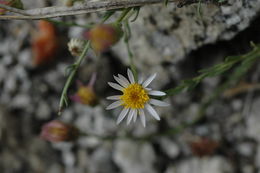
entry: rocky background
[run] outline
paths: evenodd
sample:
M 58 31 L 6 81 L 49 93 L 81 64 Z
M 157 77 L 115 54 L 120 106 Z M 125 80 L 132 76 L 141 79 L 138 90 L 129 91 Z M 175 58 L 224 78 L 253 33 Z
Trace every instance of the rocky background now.
M 165 100 L 170 103 L 170 107 L 157 109 L 162 118 L 160 123 L 148 117 L 147 127 L 143 128 L 139 121 L 128 126 L 124 122 L 118 126 L 115 124 L 119 110 L 109 111 L 103 109 L 110 103 L 103 98 L 115 92 L 105 83 L 112 80 L 112 75 L 117 73 L 126 74 L 126 69 L 129 64 L 126 47 L 123 41 L 97 59 L 91 51 L 80 69 L 77 78 L 85 83 L 89 81 L 92 72 L 97 72 L 98 76 L 95 89 L 101 100 L 99 105 L 92 107 L 71 102 L 69 107 L 65 109 L 61 117 L 56 116 L 61 92 L 66 79 L 64 75 L 66 67 L 75 60 L 69 53 L 66 46 L 67 41 L 73 37 L 81 38 L 83 29 L 78 27 L 69 27 L 57 25 L 60 48 L 55 60 L 44 66 L 32 66 L 31 35 L 37 30 L 36 21 L 0 21 L 0 155 L 0 172 L 9 173 L 142 173 L 260 173 L 260 100 L 258 86 L 253 90 L 222 96 L 209 106 L 203 118 L 195 124 L 172 133 L 167 133 L 168 129 L 173 129 L 183 123 L 192 121 L 197 115 L 203 101 L 212 91 L 222 83 L 226 76 L 217 77 L 204 80 L 195 90 L 170 97 Z M 243 54 L 250 50 L 250 40 L 256 44 L 260 42 L 260 0 L 228 0 L 224 5 L 202 4 L 200 17 L 197 12 L 196 4 L 181 8 L 177 8 L 174 4 L 170 4 L 167 8 L 162 5 L 156 5 L 143 7 L 137 20 L 131 24 L 132 34 L 130 45 L 134 53 L 135 63 L 139 71 L 146 76 L 156 72 L 158 76 L 152 84 L 154 88 L 164 90 L 177 86 L 180 81 L 197 75 L 199 70 L 223 61 L 226 56 Z M 109 135 L 120 136 L 127 134 L 137 137 L 153 134 L 150 138 L 140 140 L 130 138 L 104 140 L 96 137 L 81 137 L 74 142 L 51 143 L 38 138 L 42 125 L 53 119 L 58 119 L 74 125 L 85 133 L 103 136 Z M 82 16 L 72 17 L 65 17 L 64 20 L 77 22 L 82 24 L 99 21 L 100 13 Z M 49 5 L 61 5 L 61 1 L 23 0 L 25 8 L 41 7 Z M 260 67 L 257 63 L 243 79 L 244 83 L 259 83 Z M 76 83 L 70 91 L 71 95 L 76 89 Z

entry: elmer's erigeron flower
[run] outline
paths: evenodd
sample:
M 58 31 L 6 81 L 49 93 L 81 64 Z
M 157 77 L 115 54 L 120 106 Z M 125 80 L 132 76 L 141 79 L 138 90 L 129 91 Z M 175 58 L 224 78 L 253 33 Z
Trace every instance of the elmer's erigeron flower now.
M 120 84 L 109 82 L 108 83 L 111 87 L 122 92 L 122 95 L 118 95 L 107 97 L 107 99 L 112 100 L 117 100 L 109 105 L 106 109 L 113 109 L 120 106 L 123 106 L 123 109 L 119 115 L 117 121 L 118 125 L 128 114 L 127 120 L 127 124 L 129 124 L 133 118 L 134 123 L 139 115 L 142 124 L 145 128 L 146 123 L 145 112 L 149 112 L 156 120 L 161 120 L 158 114 L 155 110 L 151 105 L 160 106 L 168 106 L 169 104 L 156 99 L 151 98 L 150 96 L 165 96 L 165 92 L 153 90 L 150 88 L 148 86 L 156 76 L 156 74 L 154 74 L 149 77 L 145 81 L 141 78 L 136 82 L 133 75 L 132 71 L 128 68 L 127 72 L 129 80 L 118 73 L 118 77 L 114 75 L 114 79 Z

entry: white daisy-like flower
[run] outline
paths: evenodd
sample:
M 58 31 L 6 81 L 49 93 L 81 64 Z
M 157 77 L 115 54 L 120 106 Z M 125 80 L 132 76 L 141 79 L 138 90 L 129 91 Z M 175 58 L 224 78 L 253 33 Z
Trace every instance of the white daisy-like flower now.
M 74 38 L 73 38 L 69 41 L 68 46 L 68 48 L 70 52 L 73 56 L 80 56 L 80 55 L 82 52 L 84 48 L 85 41 L 80 39 Z
M 117 119 L 117 125 L 127 116 L 127 123 L 128 125 L 133 119 L 134 123 L 139 115 L 141 122 L 144 127 L 146 126 L 146 120 L 145 113 L 147 112 L 153 117 L 157 120 L 161 120 L 158 114 L 152 106 L 152 105 L 159 106 L 168 106 L 169 104 L 159 100 L 151 98 L 151 96 L 162 96 L 166 95 L 164 92 L 160 91 L 153 90 L 147 87 L 153 80 L 156 76 L 156 73 L 147 78 L 144 82 L 142 78 L 135 81 L 132 71 L 128 68 L 127 72 L 129 80 L 123 76 L 118 73 L 118 77 L 114 75 L 114 79 L 120 84 L 109 82 L 108 83 L 111 87 L 122 92 L 122 95 L 118 95 L 107 97 L 107 99 L 112 100 L 117 100 L 110 105 L 105 109 L 109 110 L 122 106 L 123 108 Z

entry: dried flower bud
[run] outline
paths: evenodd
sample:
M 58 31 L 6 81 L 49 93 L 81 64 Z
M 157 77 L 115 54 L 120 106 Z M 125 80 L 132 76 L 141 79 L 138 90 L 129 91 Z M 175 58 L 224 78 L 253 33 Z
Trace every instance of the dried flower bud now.
M 36 67 L 37 66 L 48 63 L 49 62 L 54 59 L 57 52 L 58 46 L 58 38 L 55 31 L 55 28 L 52 23 L 42 20 L 41 19 L 38 23 L 38 29 L 37 33 L 34 34 L 32 40 L 32 47 L 33 59 L 33 63 Z
M 118 42 L 120 39 L 122 35 L 122 30 L 120 25 L 110 24 L 99 24 L 101 25 L 97 25 L 94 27 L 89 31 L 85 33 L 85 37 L 91 41 L 91 45 L 94 50 L 96 53 L 105 51 L 106 50 L 111 46 Z
M 206 138 L 199 138 L 196 140 L 191 142 L 190 145 L 192 152 L 195 155 L 201 157 L 208 155 L 212 155 L 216 150 L 219 146 L 219 143 L 216 141 Z
M 96 78 L 96 74 L 94 73 L 92 76 L 90 81 L 88 85 L 84 86 L 81 82 L 78 81 L 78 89 L 76 93 L 74 95 L 70 96 L 71 99 L 76 102 L 87 105 L 94 106 L 97 104 L 98 100 L 93 88 L 93 86 L 95 82 Z
M 43 124 L 42 130 L 40 136 L 41 138 L 51 142 L 55 142 L 70 141 L 75 140 L 79 135 L 79 131 L 73 126 L 62 122 L 57 120 L 54 120 L 50 122 L 44 125 Z
M 80 56 L 80 55 L 82 52 L 84 48 L 84 44 L 85 42 L 83 40 L 79 39 L 71 39 L 68 44 L 68 48 L 70 52 L 73 56 Z

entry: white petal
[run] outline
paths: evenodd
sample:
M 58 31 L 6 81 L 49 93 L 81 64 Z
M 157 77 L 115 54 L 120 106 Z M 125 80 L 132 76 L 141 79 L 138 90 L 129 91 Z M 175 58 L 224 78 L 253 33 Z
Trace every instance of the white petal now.
M 154 99 L 150 99 L 150 104 L 152 104 L 158 106 L 164 106 L 162 107 L 166 106 L 169 106 L 169 104 L 165 102 L 158 100 Z
M 127 73 L 131 84 L 135 83 L 134 76 L 131 70 L 129 69 L 127 69 Z
M 118 77 L 126 83 L 128 84 L 126 85 L 130 85 L 130 84 L 127 78 L 126 78 L 122 75 L 118 74 Z
M 121 105 L 121 101 L 119 100 L 115 102 L 114 102 L 107 107 L 106 109 L 108 110 L 113 109 Z
M 108 85 L 109 85 L 113 88 L 117 90 L 123 91 L 121 90 L 125 89 L 121 86 L 115 83 L 109 82 L 108 81 Z
M 133 117 L 133 121 L 136 122 L 137 116 L 137 110 L 135 110 Z
M 144 81 L 142 85 L 143 87 L 147 87 L 153 80 L 156 76 L 156 73 L 154 74 L 149 77 L 148 78 L 148 79 Z
M 144 79 L 143 76 L 139 76 L 138 81 L 139 84 L 142 84 Z
M 127 124 L 128 126 L 131 121 L 133 117 L 134 113 L 136 110 L 135 109 L 131 109 L 128 116 L 127 120 Z
M 152 106 L 148 104 L 145 105 L 146 110 L 157 120 L 160 120 L 160 117 L 159 116 Z
M 118 74 L 118 77 L 124 81 L 126 83 L 128 84 L 126 85 L 130 85 L 130 83 L 127 78 L 120 74 Z
M 153 90 L 150 88 L 144 88 L 145 90 L 149 91 Z
M 129 86 L 128 85 L 125 81 L 118 77 L 117 76 L 113 76 L 114 78 L 121 86 L 125 87 Z
M 150 95 L 159 96 L 163 96 L 167 94 L 161 91 L 151 90 L 153 91 L 149 91 L 148 94 Z
M 119 115 L 117 120 L 117 124 L 118 124 L 124 119 L 127 114 L 129 110 L 129 108 L 125 109 L 123 109 Z
M 146 121 L 144 112 L 141 108 L 139 111 L 140 113 L 139 117 L 140 115 L 141 122 L 144 127 L 146 126 Z
M 112 100 L 119 100 L 121 95 L 113 95 L 115 96 L 110 96 L 105 99 Z

